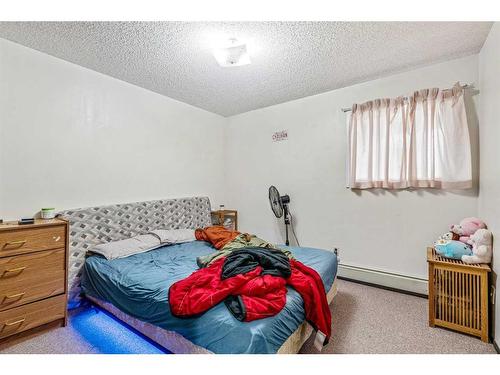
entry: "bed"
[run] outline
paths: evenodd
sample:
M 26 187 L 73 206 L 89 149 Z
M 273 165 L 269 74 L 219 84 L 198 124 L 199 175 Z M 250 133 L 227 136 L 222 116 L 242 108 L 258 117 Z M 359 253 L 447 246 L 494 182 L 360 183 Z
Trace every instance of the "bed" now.
M 197 270 L 196 257 L 212 253 L 215 249 L 209 244 L 200 240 L 182 244 L 165 246 L 154 250 L 120 259 L 111 260 L 95 255 L 78 260 L 70 287 L 77 290 L 72 293 L 75 306 L 82 295 L 93 303 L 106 310 L 171 352 L 176 353 L 297 353 L 312 332 L 312 327 L 304 321 L 304 310 L 301 296 L 293 288 L 288 289 L 286 306 L 280 313 L 273 317 L 250 322 L 240 322 L 231 315 L 222 302 L 199 317 L 187 319 L 176 318 L 169 312 L 168 291 L 170 285 Z M 210 209 L 208 198 L 196 197 L 173 200 L 133 203 L 126 209 L 121 205 L 66 211 L 61 214 L 71 222 L 70 244 L 73 248 L 73 256 L 77 258 L 94 244 L 124 238 L 168 225 L 169 228 L 193 228 L 209 225 Z M 333 300 L 336 291 L 337 255 L 331 251 L 299 247 L 289 247 L 296 259 L 315 269 L 322 277 L 329 303 Z M 183 212 L 172 215 L 166 207 Z M 141 224 L 133 223 L 139 219 Z

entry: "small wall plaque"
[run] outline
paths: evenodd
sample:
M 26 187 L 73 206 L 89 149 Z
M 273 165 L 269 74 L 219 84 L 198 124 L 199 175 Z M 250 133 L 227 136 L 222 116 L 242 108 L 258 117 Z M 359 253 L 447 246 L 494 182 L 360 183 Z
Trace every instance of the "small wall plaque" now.
M 288 139 L 288 131 L 286 130 L 282 130 L 273 133 L 272 138 L 273 142 L 282 141 L 284 141 Z

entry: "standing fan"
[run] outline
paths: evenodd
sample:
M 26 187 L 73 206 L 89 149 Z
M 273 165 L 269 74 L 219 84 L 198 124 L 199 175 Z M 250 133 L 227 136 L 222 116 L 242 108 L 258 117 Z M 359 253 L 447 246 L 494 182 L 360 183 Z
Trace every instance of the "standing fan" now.
M 270 186 L 269 191 L 269 199 L 272 211 L 278 219 L 284 216 L 286 239 L 285 245 L 289 246 L 288 230 L 288 226 L 291 223 L 288 205 L 290 202 L 290 197 L 287 195 L 280 196 L 279 192 L 275 186 Z M 293 232 L 293 226 L 292 229 Z

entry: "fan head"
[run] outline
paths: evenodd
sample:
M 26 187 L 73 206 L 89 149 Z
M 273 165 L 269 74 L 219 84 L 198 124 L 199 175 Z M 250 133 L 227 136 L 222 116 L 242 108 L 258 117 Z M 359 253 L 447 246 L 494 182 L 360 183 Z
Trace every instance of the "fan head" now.
M 283 215 L 283 204 L 279 193 L 276 187 L 274 186 L 270 186 L 269 191 L 269 199 L 271 207 L 271 208 L 273 212 L 277 218 L 281 218 Z

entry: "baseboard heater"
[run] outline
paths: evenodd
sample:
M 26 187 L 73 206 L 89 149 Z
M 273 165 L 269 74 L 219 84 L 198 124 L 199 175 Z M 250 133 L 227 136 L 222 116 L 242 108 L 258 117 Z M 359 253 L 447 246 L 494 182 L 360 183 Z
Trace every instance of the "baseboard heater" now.
M 339 276 L 345 278 L 359 281 L 379 285 L 385 287 L 401 290 L 424 295 L 428 295 L 428 283 L 426 279 L 378 270 L 345 264 L 339 264 Z

